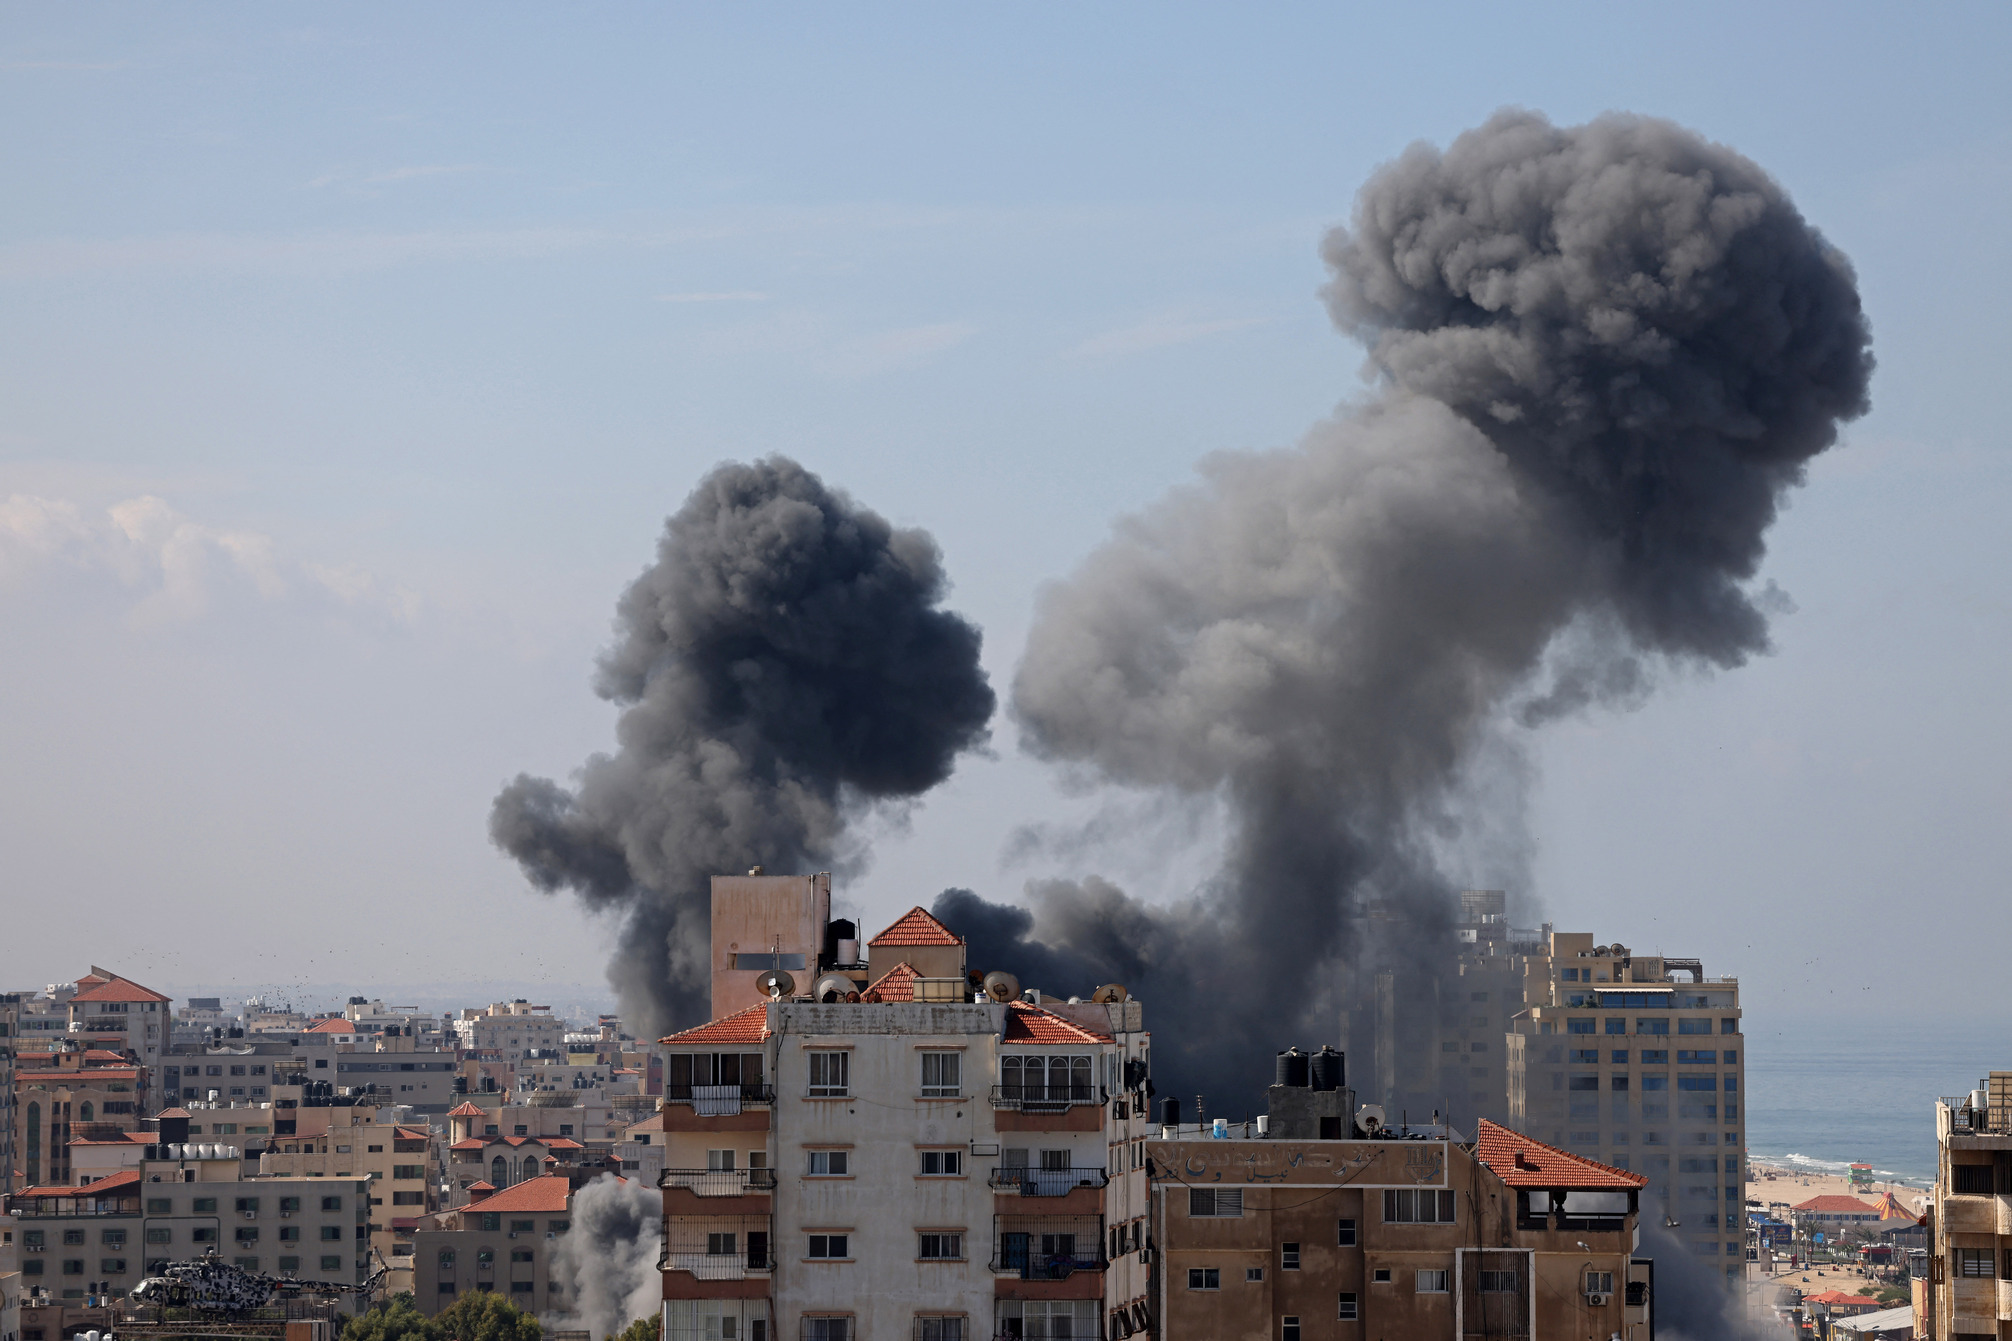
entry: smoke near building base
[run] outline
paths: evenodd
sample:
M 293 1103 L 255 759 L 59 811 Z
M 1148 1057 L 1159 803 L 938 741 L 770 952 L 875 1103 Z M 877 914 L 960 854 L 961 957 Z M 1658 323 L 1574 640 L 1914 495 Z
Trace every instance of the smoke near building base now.
M 504 788 L 491 807 L 490 836 L 542 891 L 572 890 L 586 907 L 622 918 L 619 948 L 609 971 L 628 1021 L 647 1035 L 703 1021 L 709 997 L 709 878 L 760 864 L 779 871 L 857 868 L 864 857 L 847 826 L 872 807 L 917 797 L 948 777 L 958 754 L 983 743 L 996 698 L 979 663 L 980 631 L 940 605 L 948 585 L 936 544 L 921 530 L 896 528 L 794 462 L 774 457 L 715 469 L 666 525 L 655 562 L 625 592 L 618 605 L 615 643 L 600 657 L 597 691 L 621 706 L 615 753 L 589 757 L 569 785 L 521 774 Z
M 1383 971 L 1427 982 L 1444 958 L 1455 885 L 1442 858 L 1476 823 L 1466 804 L 1483 764 L 1516 758 L 1528 728 L 1599 702 L 1637 702 L 1660 666 L 1734 667 L 1768 648 L 1767 604 L 1754 585 L 1777 508 L 1842 424 L 1867 410 L 1871 339 L 1848 261 L 1802 218 L 1779 185 L 1747 158 L 1666 121 L 1612 114 L 1573 128 L 1510 110 L 1440 149 L 1415 144 L 1363 186 L 1351 222 L 1325 238 L 1326 304 L 1339 329 L 1365 345 L 1374 390 L 1286 450 L 1212 456 L 1197 481 L 1131 518 L 1069 578 L 1044 593 L 1012 693 L 1012 710 L 1033 753 L 1115 787 L 1224 801 L 1234 829 L 1219 870 L 1196 894 L 1165 907 L 1093 879 L 1033 886 L 1026 909 L 947 890 L 935 913 L 1033 986 L 1123 981 L 1152 1008 L 1161 1092 L 1256 1091 L 1269 1050 L 1292 1032 L 1322 1042 Z
M 620 1332 L 634 1318 L 655 1316 L 661 1309 L 662 1277 L 657 1266 L 662 1194 L 637 1180 L 604 1173 L 579 1189 L 572 1199 L 569 1228 L 553 1251 L 549 1273 L 566 1312 L 552 1324 L 553 1330 L 585 1330 L 597 1341 Z

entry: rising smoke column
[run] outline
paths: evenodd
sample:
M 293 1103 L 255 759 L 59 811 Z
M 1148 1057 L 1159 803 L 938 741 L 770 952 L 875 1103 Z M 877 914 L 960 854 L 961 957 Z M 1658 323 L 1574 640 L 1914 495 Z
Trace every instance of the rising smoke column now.
M 1269 1047 L 1332 1037 L 1334 1010 L 1369 969 L 1432 971 L 1443 955 L 1453 892 L 1435 856 L 1462 837 L 1461 791 L 1482 759 L 1517 749 L 1511 718 L 1530 723 L 1638 687 L 1657 661 L 1732 667 L 1767 647 L 1766 619 L 1747 593 L 1782 496 L 1866 403 L 1870 341 L 1848 262 L 1802 219 L 1779 186 L 1748 159 L 1670 123 L 1618 114 L 1566 129 L 1527 112 L 1504 112 L 1441 151 L 1419 144 L 1374 175 L 1322 250 L 1333 276 L 1323 295 L 1339 327 L 1368 346 L 1376 391 L 1286 451 L 1211 457 L 1200 480 L 1131 519 L 1068 580 L 1045 592 L 1013 690 L 1013 708 L 1034 753 L 1114 785 L 1226 802 L 1235 830 L 1215 881 L 1188 902 L 1153 908 L 1097 880 L 1032 888 L 1031 913 L 948 890 L 936 905 L 945 922 L 1059 988 L 1116 978 L 1150 1004 L 1161 1092 L 1255 1089 Z
M 573 1198 L 568 1232 L 559 1240 L 551 1261 L 551 1278 L 562 1287 L 561 1297 L 566 1312 L 559 1322 L 587 1332 L 597 1341 L 619 1333 L 631 1320 L 653 1316 L 661 1312 L 662 1277 L 657 1268 L 662 1195 L 642 1182 L 604 1173 L 580 1188 Z
M 939 607 L 947 584 L 936 543 L 921 529 L 897 529 L 790 460 L 775 458 L 713 470 L 666 526 L 655 563 L 626 590 L 618 606 L 615 644 L 600 657 L 597 691 L 621 705 L 615 754 L 591 756 L 570 787 L 522 774 L 504 788 L 491 809 L 490 835 L 543 891 L 573 890 L 590 909 L 618 911 L 624 918 L 620 947 L 609 973 L 634 1024 L 651 1033 L 703 1018 L 708 994 L 709 877 L 759 864 L 783 871 L 818 869 L 843 856 L 847 822 L 864 808 L 917 796 L 947 778 L 958 752 L 982 743 L 996 699 L 978 662 L 981 634 L 965 619 Z

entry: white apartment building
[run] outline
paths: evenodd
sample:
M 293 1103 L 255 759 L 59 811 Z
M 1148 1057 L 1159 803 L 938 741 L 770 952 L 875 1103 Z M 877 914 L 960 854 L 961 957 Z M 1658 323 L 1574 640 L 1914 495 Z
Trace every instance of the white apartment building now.
M 530 1004 L 522 999 L 507 1003 L 496 1003 L 480 1010 L 466 1009 L 451 1023 L 461 1047 L 485 1059 L 515 1064 L 528 1058 L 562 1059 L 567 1024 L 552 1014 L 550 1006 Z
M 871 945 L 877 978 L 860 991 L 826 987 L 820 997 L 764 1001 L 664 1040 L 664 1341 L 894 1338 L 970 1341 L 997 1336 L 1098 1336 L 1116 1310 L 1132 1315 L 1148 1296 L 1143 1234 L 1149 1205 L 1141 1152 L 1148 1128 L 1144 1090 L 1149 1040 L 1138 1001 L 989 1000 L 965 972 L 963 942 L 917 908 Z M 933 973 L 925 975 L 896 951 L 905 944 Z

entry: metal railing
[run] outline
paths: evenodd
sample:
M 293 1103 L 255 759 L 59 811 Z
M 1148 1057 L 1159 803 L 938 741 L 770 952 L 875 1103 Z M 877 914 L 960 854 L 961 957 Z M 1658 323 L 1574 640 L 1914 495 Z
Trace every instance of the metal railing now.
M 724 1086 L 681 1084 L 666 1084 L 664 1091 L 664 1101 L 671 1103 L 692 1103 L 696 1097 L 723 1097 L 735 1087 Z M 746 1105 L 773 1104 L 775 1093 L 773 1085 L 739 1085 L 741 1104 Z M 695 1095 L 695 1091 L 705 1091 L 700 1095 Z
M 775 1170 L 766 1168 L 734 1170 L 665 1169 L 660 1176 L 658 1187 L 686 1189 L 701 1197 L 726 1197 L 772 1192 L 776 1185 Z
M 1034 1197 L 1050 1197 L 1066 1195 L 1080 1187 L 1103 1189 L 1110 1179 L 1105 1168 L 1062 1168 L 996 1167 L 988 1179 L 990 1187 L 1002 1190 L 1017 1191 L 1020 1195 Z
M 1079 1271 L 1102 1271 L 1108 1268 L 1101 1217 L 1043 1217 L 997 1216 L 989 1267 L 993 1272 L 1012 1274 L 1028 1280 L 1062 1280 Z
M 1062 1112 L 1073 1106 L 1102 1104 L 1103 1099 L 1100 1089 L 1092 1084 L 1049 1084 L 1043 1085 L 1000 1085 L 991 1088 L 991 1105 L 996 1108 L 1030 1112 Z

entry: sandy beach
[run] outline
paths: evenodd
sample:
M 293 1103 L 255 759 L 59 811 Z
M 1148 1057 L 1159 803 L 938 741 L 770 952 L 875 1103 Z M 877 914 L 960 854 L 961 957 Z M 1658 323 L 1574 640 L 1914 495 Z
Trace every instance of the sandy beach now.
M 1904 1207 L 1918 1211 L 1924 1203 L 1925 1190 L 1908 1184 L 1881 1182 L 1855 1187 L 1844 1177 L 1806 1171 L 1782 1165 L 1750 1161 L 1746 1197 L 1767 1204 L 1777 1202 L 1793 1205 L 1821 1195 L 1851 1196 L 1873 1205 L 1883 1193 L 1891 1191 Z

